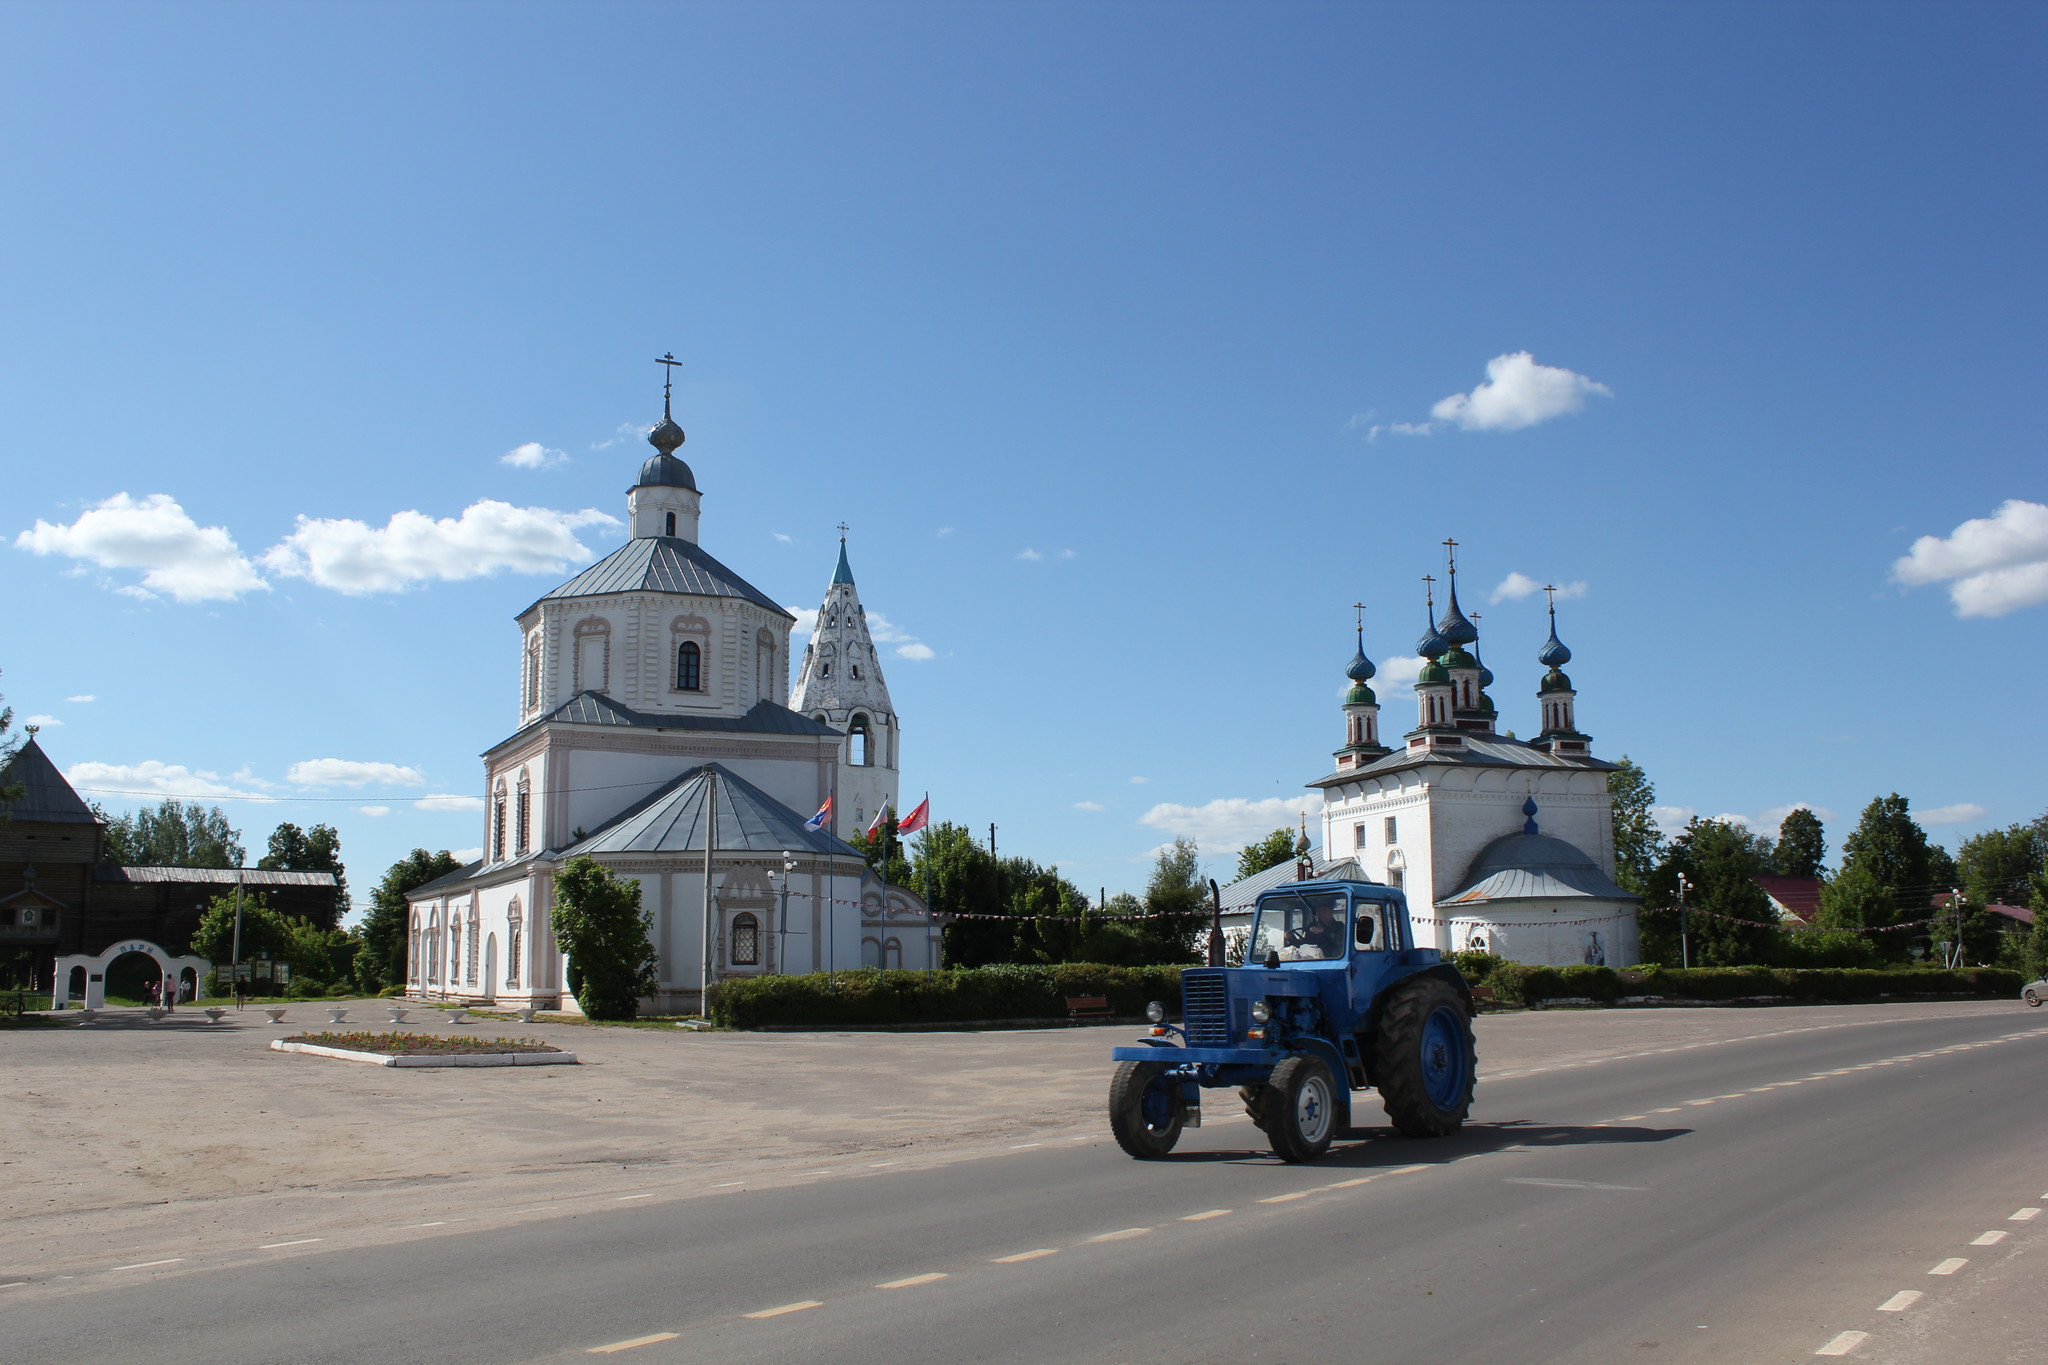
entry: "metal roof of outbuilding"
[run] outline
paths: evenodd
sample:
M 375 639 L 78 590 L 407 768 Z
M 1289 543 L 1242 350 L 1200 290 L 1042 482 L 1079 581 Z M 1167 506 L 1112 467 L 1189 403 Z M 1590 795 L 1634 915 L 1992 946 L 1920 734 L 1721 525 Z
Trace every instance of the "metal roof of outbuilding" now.
M 1466 873 L 1466 887 L 1438 904 L 1453 905 L 1502 900 L 1589 898 L 1632 901 L 1641 899 L 1619 887 L 1589 855 L 1564 840 L 1540 834 L 1516 833 L 1492 841 L 1481 850 Z
M 0 803 L 0 811 L 11 821 L 98 824 L 98 819 L 42 750 L 34 737 L 29 736 L 0 775 L 0 790 L 18 785 L 24 789 L 22 795 L 12 802 Z
M 93 880 L 102 882 L 199 884 L 231 887 L 240 884 L 249 888 L 296 886 L 330 888 L 338 886 L 338 880 L 332 872 L 166 866 L 122 866 L 100 865 L 93 868 Z
M 1259 894 L 1296 880 L 1296 859 L 1290 857 L 1283 862 L 1221 888 L 1224 915 L 1248 913 Z M 1322 859 L 1312 850 L 1313 880 L 1345 880 L 1372 882 L 1355 859 L 1349 857 L 1332 861 Z
M 676 537 L 636 537 L 536 601 L 645 591 L 743 599 L 794 621 L 794 617 L 783 606 L 747 582 L 693 542 Z
M 1326 788 L 1393 771 L 1432 764 L 1501 767 L 1550 768 L 1607 772 L 1615 769 L 1616 764 L 1590 757 L 1560 757 L 1520 740 L 1496 734 L 1463 731 L 1464 751 L 1455 753 L 1399 749 L 1362 768 L 1341 770 L 1306 784 L 1312 788 Z

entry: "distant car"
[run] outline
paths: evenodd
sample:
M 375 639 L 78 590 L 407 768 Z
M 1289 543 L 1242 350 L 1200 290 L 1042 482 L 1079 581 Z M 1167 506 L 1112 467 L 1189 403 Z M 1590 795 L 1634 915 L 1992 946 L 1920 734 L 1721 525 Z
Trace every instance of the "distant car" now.
M 2022 998 L 2030 1006 L 2038 1007 L 2048 1001 L 2048 977 L 2028 984 L 2022 989 Z

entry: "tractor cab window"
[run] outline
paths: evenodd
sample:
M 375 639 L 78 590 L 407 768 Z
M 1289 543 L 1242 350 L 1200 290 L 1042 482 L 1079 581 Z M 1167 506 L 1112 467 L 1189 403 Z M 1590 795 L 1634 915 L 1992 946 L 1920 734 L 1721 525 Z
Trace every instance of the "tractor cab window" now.
M 1387 942 L 1383 907 L 1375 902 L 1360 901 L 1355 908 L 1354 931 L 1354 944 L 1358 950 L 1385 950 L 1392 946 Z
M 1280 961 L 1315 961 L 1345 957 L 1346 896 L 1340 892 L 1286 893 L 1265 897 L 1260 901 L 1248 961 L 1255 963 L 1264 961 L 1269 952 L 1277 952 Z

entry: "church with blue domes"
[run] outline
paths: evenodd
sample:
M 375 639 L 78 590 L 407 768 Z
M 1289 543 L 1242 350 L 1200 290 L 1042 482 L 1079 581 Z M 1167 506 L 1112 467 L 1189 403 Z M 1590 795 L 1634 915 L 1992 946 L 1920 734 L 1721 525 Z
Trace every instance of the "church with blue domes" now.
M 1335 770 L 1307 785 L 1323 792 L 1321 875 L 1353 875 L 1399 887 L 1407 896 L 1418 942 L 1450 950 L 1482 949 L 1522 963 L 1632 965 L 1637 959 L 1636 898 L 1614 883 L 1614 843 L 1607 775 L 1616 766 L 1592 755 L 1592 738 L 1578 729 L 1573 682 L 1562 669 L 1573 657 L 1558 635 L 1554 598 L 1548 638 L 1536 652 L 1539 731 L 1527 741 L 1502 732 L 1491 696 L 1495 676 L 1480 659 L 1478 625 L 1460 608 L 1453 558 L 1447 608 L 1439 619 L 1432 602 L 1416 652 L 1423 660 L 1415 685 L 1418 722 L 1392 745 L 1382 739 L 1374 665 L 1365 653 L 1362 625 L 1343 700 L 1344 745 L 1335 751 Z M 1238 889 L 1231 903 L 1250 899 Z

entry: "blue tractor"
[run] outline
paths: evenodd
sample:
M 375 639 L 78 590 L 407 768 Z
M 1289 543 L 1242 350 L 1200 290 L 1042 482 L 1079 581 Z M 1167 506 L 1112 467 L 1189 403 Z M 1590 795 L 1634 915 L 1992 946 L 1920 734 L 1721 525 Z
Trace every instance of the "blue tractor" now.
M 1476 1075 L 1471 992 L 1460 972 L 1435 949 L 1415 946 L 1403 893 L 1389 886 L 1353 881 L 1301 881 L 1259 895 L 1242 967 L 1191 968 L 1182 975 L 1182 1023 L 1173 1027 L 1161 1002 L 1148 1007 L 1152 1032 L 1136 1046 L 1117 1047 L 1109 1101 L 1111 1128 L 1121 1149 L 1136 1159 L 1157 1159 L 1171 1152 L 1184 1128 L 1199 1127 L 1201 1090 L 1234 1086 L 1277 1156 L 1292 1163 L 1323 1156 L 1338 1132 L 1351 1126 L 1351 1092 L 1376 1088 L 1392 1125 L 1408 1137 L 1441 1136 L 1459 1129 L 1469 1112 Z

